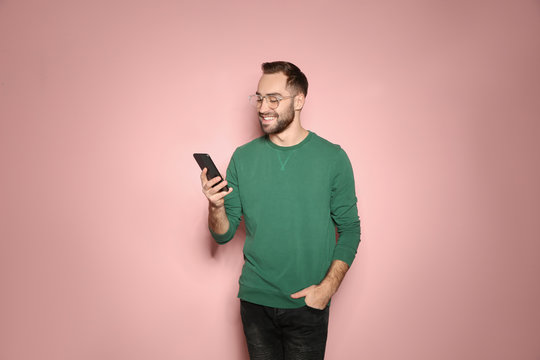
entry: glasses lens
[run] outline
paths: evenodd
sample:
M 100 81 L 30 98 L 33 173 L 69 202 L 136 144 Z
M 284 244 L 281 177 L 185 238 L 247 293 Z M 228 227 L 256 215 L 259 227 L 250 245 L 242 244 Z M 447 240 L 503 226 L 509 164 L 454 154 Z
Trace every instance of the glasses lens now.
M 272 109 L 274 109 L 278 107 L 279 105 L 279 99 L 277 97 L 273 96 L 268 96 L 267 98 L 268 106 Z
M 272 96 L 250 95 L 249 99 L 249 103 L 253 106 L 257 108 L 261 107 L 265 98 L 266 98 L 267 104 L 270 109 L 274 109 L 278 107 L 280 102 L 280 98 L 273 96 Z

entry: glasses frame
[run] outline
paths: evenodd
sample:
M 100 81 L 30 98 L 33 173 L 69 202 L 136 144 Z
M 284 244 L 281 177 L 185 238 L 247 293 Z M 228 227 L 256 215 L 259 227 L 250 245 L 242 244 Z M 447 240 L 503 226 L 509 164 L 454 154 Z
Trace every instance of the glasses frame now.
M 271 95 L 264 95 L 254 94 L 249 96 L 248 100 L 251 105 L 252 98 L 257 97 L 261 101 L 259 105 L 258 101 L 254 104 L 257 109 L 261 108 L 265 99 L 269 108 L 273 110 L 279 107 L 281 101 L 287 99 L 294 98 L 298 94 L 289 96 Z M 269 100 L 268 97 L 273 97 L 277 99 L 277 105 L 274 106 Z

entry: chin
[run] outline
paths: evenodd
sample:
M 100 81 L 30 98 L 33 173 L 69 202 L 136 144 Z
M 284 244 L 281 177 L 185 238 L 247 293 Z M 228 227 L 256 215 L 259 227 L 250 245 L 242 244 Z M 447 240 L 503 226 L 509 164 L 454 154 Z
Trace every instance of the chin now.
M 267 134 L 265 135 L 273 134 L 275 131 L 275 127 L 270 126 L 266 125 L 266 126 L 261 123 L 260 122 L 260 127 L 263 133 Z

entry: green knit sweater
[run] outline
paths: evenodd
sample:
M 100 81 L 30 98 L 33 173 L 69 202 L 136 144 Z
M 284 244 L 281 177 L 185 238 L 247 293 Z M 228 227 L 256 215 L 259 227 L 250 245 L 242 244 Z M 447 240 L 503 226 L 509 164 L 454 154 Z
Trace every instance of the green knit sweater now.
M 225 207 L 230 226 L 226 234 L 212 234 L 217 243 L 222 244 L 233 238 L 243 214 L 246 230 L 244 253 L 245 261 L 240 279 L 239 298 L 257 304 L 279 308 L 296 308 L 305 305 L 304 299 L 291 299 L 291 294 L 311 285 L 320 283 L 333 260 L 338 259 L 352 265 L 360 239 L 360 224 L 357 211 L 353 172 L 347 155 L 341 148 L 311 132 L 301 143 L 290 147 L 281 147 L 271 142 L 267 136 L 260 137 L 236 149 L 227 170 L 227 180 L 234 191 L 225 198 Z M 336 227 L 340 237 L 336 243 Z

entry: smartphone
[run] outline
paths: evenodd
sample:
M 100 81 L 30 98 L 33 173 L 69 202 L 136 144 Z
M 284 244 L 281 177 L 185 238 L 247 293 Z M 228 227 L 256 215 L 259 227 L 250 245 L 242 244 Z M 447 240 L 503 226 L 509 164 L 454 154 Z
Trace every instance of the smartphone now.
M 222 180 L 214 186 L 215 186 L 222 182 L 223 178 L 209 155 L 205 153 L 194 153 L 193 155 L 201 169 L 207 168 L 207 179 L 209 180 L 219 176 Z M 220 190 L 223 191 L 228 191 L 229 189 L 227 185 Z

